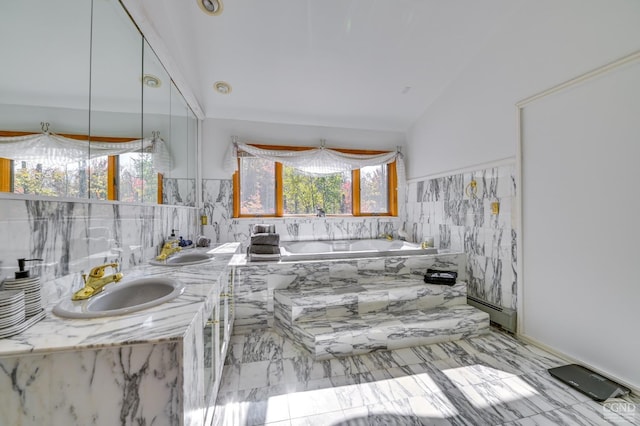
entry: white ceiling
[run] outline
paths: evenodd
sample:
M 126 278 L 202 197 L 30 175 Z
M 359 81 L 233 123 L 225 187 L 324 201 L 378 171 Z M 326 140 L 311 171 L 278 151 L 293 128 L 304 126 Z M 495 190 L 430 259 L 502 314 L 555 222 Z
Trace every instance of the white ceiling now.
M 219 16 L 206 16 L 198 6 L 197 0 L 154 0 L 138 2 L 146 18 L 155 29 L 207 117 L 353 128 L 404 131 L 410 127 L 511 15 L 521 2 L 512 0 L 274 0 L 224 0 L 224 12 Z M 230 95 L 220 95 L 213 90 L 213 83 L 220 80 L 228 81 L 234 89 Z

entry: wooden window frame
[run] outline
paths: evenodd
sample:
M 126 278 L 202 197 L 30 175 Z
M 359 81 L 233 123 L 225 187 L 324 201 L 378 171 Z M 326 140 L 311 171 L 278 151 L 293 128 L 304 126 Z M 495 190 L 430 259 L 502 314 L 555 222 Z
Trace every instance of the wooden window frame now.
M 360 169 L 352 170 L 352 211 L 351 215 L 327 215 L 330 217 L 336 217 L 351 216 L 356 217 L 397 216 L 398 212 L 397 183 L 397 172 L 396 161 L 387 164 L 388 180 L 388 211 L 383 213 L 370 213 L 361 211 L 360 186 Z M 275 199 L 276 203 L 275 210 L 275 214 L 240 214 L 240 207 L 241 202 L 240 195 L 240 187 L 241 183 L 239 174 L 241 157 L 237 157 L 238 165 L 237 169 L 232 178 L 233 186 L 233 218 L 271 218 L 294 217 L 308 217 L 313 215 L 284 215 L 283 186 L 283 165 L 279 162 L 275 162 Z M 311 147 L 302 147 L 273 145 L 253 144 L 250 145 L 254 147 L 267 150 L 284 150 L 301 151 L 315 149 Z M 331 148 L 342 153 L 370 155 L 377 155 L 387 153 L 387 151 L 346 149 Z
M 107 185 L 107 200 L 112 201 L 117 201 L 118 195 L 118 156 L 108 156 Z M 4 192 L 13 193 L 13 160 L 5 158 L 0 158 L 0 192 Z M 118 143 L 131 142 L 138 138 L 114 137 L 91 136 L 72 134 L 58 134 L 60 136 L 71 139 L 92 142 L 101 142 Z M 162 204 L 163 198 L 163 186 L 162 188 L 163 177 L 163 173 L 158 173 L 158 181 L 157 200 L 158 204 Z M 0 136 L 6 137 L 34 135 L 34 132 L 0 131 Z

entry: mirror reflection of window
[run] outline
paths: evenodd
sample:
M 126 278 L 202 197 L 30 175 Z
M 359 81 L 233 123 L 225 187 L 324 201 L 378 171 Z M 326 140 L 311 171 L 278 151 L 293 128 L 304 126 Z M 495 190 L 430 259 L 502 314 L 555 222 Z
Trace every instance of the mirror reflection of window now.
M 88 182 L 89 186 L 89 198 L 101 200 L 108 200 L 108 178 L 109 156 L 103 156 L 89 160 L 89 178 Z
M 66 197 L 70 198 L 85 197 L 87 193 L 87 177 L 89 172 L 85 161 L 71 162 L 64 165 L 42 162 L 13 160 L 13 192 L 17 194 L 51 196 Z
M 157 200 L 158 186 L 158 175 L 152 170 L 152 156 L 148 153 L 129 153 L 119 155 L 118 164 L 119 162 L 118 195 L 120 201 L 140 203 L 143 202 L 154 202 Z

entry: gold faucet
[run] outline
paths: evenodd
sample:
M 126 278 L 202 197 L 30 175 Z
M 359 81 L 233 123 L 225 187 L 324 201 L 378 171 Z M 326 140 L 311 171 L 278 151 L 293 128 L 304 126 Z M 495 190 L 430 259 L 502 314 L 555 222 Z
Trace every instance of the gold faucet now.
M 384 238 L 390 241 L 393 240 L 393 236 L 392 235 L 387 233 L 384 233 L 379 235 L 379 238 Z
M 88 276 L 85 274 L 82 275 L 85 286 L 74 294 L 71 299 L 75 301 L 87 299 L 101 292 L 106 284 L 119 281 L 123 278 L 123 274 L 119 272 L 104 277 L 105 268 L 110 267 L 115 269 L 118 267 L 118 263 L 111 263 L 95 267 L 91 270 Z
M 179 242 L 178 240 L 170 240 L 172 241 L 167 241 L 163 246 L 161 253 L 156 258 L 156 260 L 165 260 L 171 255 L 181 250 L 181 247 L 178 246 Z

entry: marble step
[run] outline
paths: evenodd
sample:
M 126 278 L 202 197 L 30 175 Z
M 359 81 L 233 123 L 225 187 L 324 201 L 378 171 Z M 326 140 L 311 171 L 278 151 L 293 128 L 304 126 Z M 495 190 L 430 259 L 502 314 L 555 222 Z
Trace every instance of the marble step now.
M 439 307 L 428 310 L 418 310 L 367 314 L 344 320 L 327 319 L 285 325 L 276 318 L 275 329 L 305 348 L 318 360 L 369 353 L 378 350 L 390 350 L 456 340 L 480 335 L 489 332 L 489 314 L 468 305 L 457 305 L 446 307 Z
M 284 322 L 292 323 L 314 321 L 324 318 L 335 320 L 350 318 L 367 314 L 393 312 L 400 312 L 412 310 L 426 310 L 444 306 L 452 306 L 466 304 L 467 286 L 465 282 L 459 282 L 453 286 L 425 284 L 420 277 L 415 279 L 387 280 L 371 283 L 354 283 L 339 281 L 332 281 L 331 286 L 297 288 L 276 290 L 274 294 L 274 315 Z

